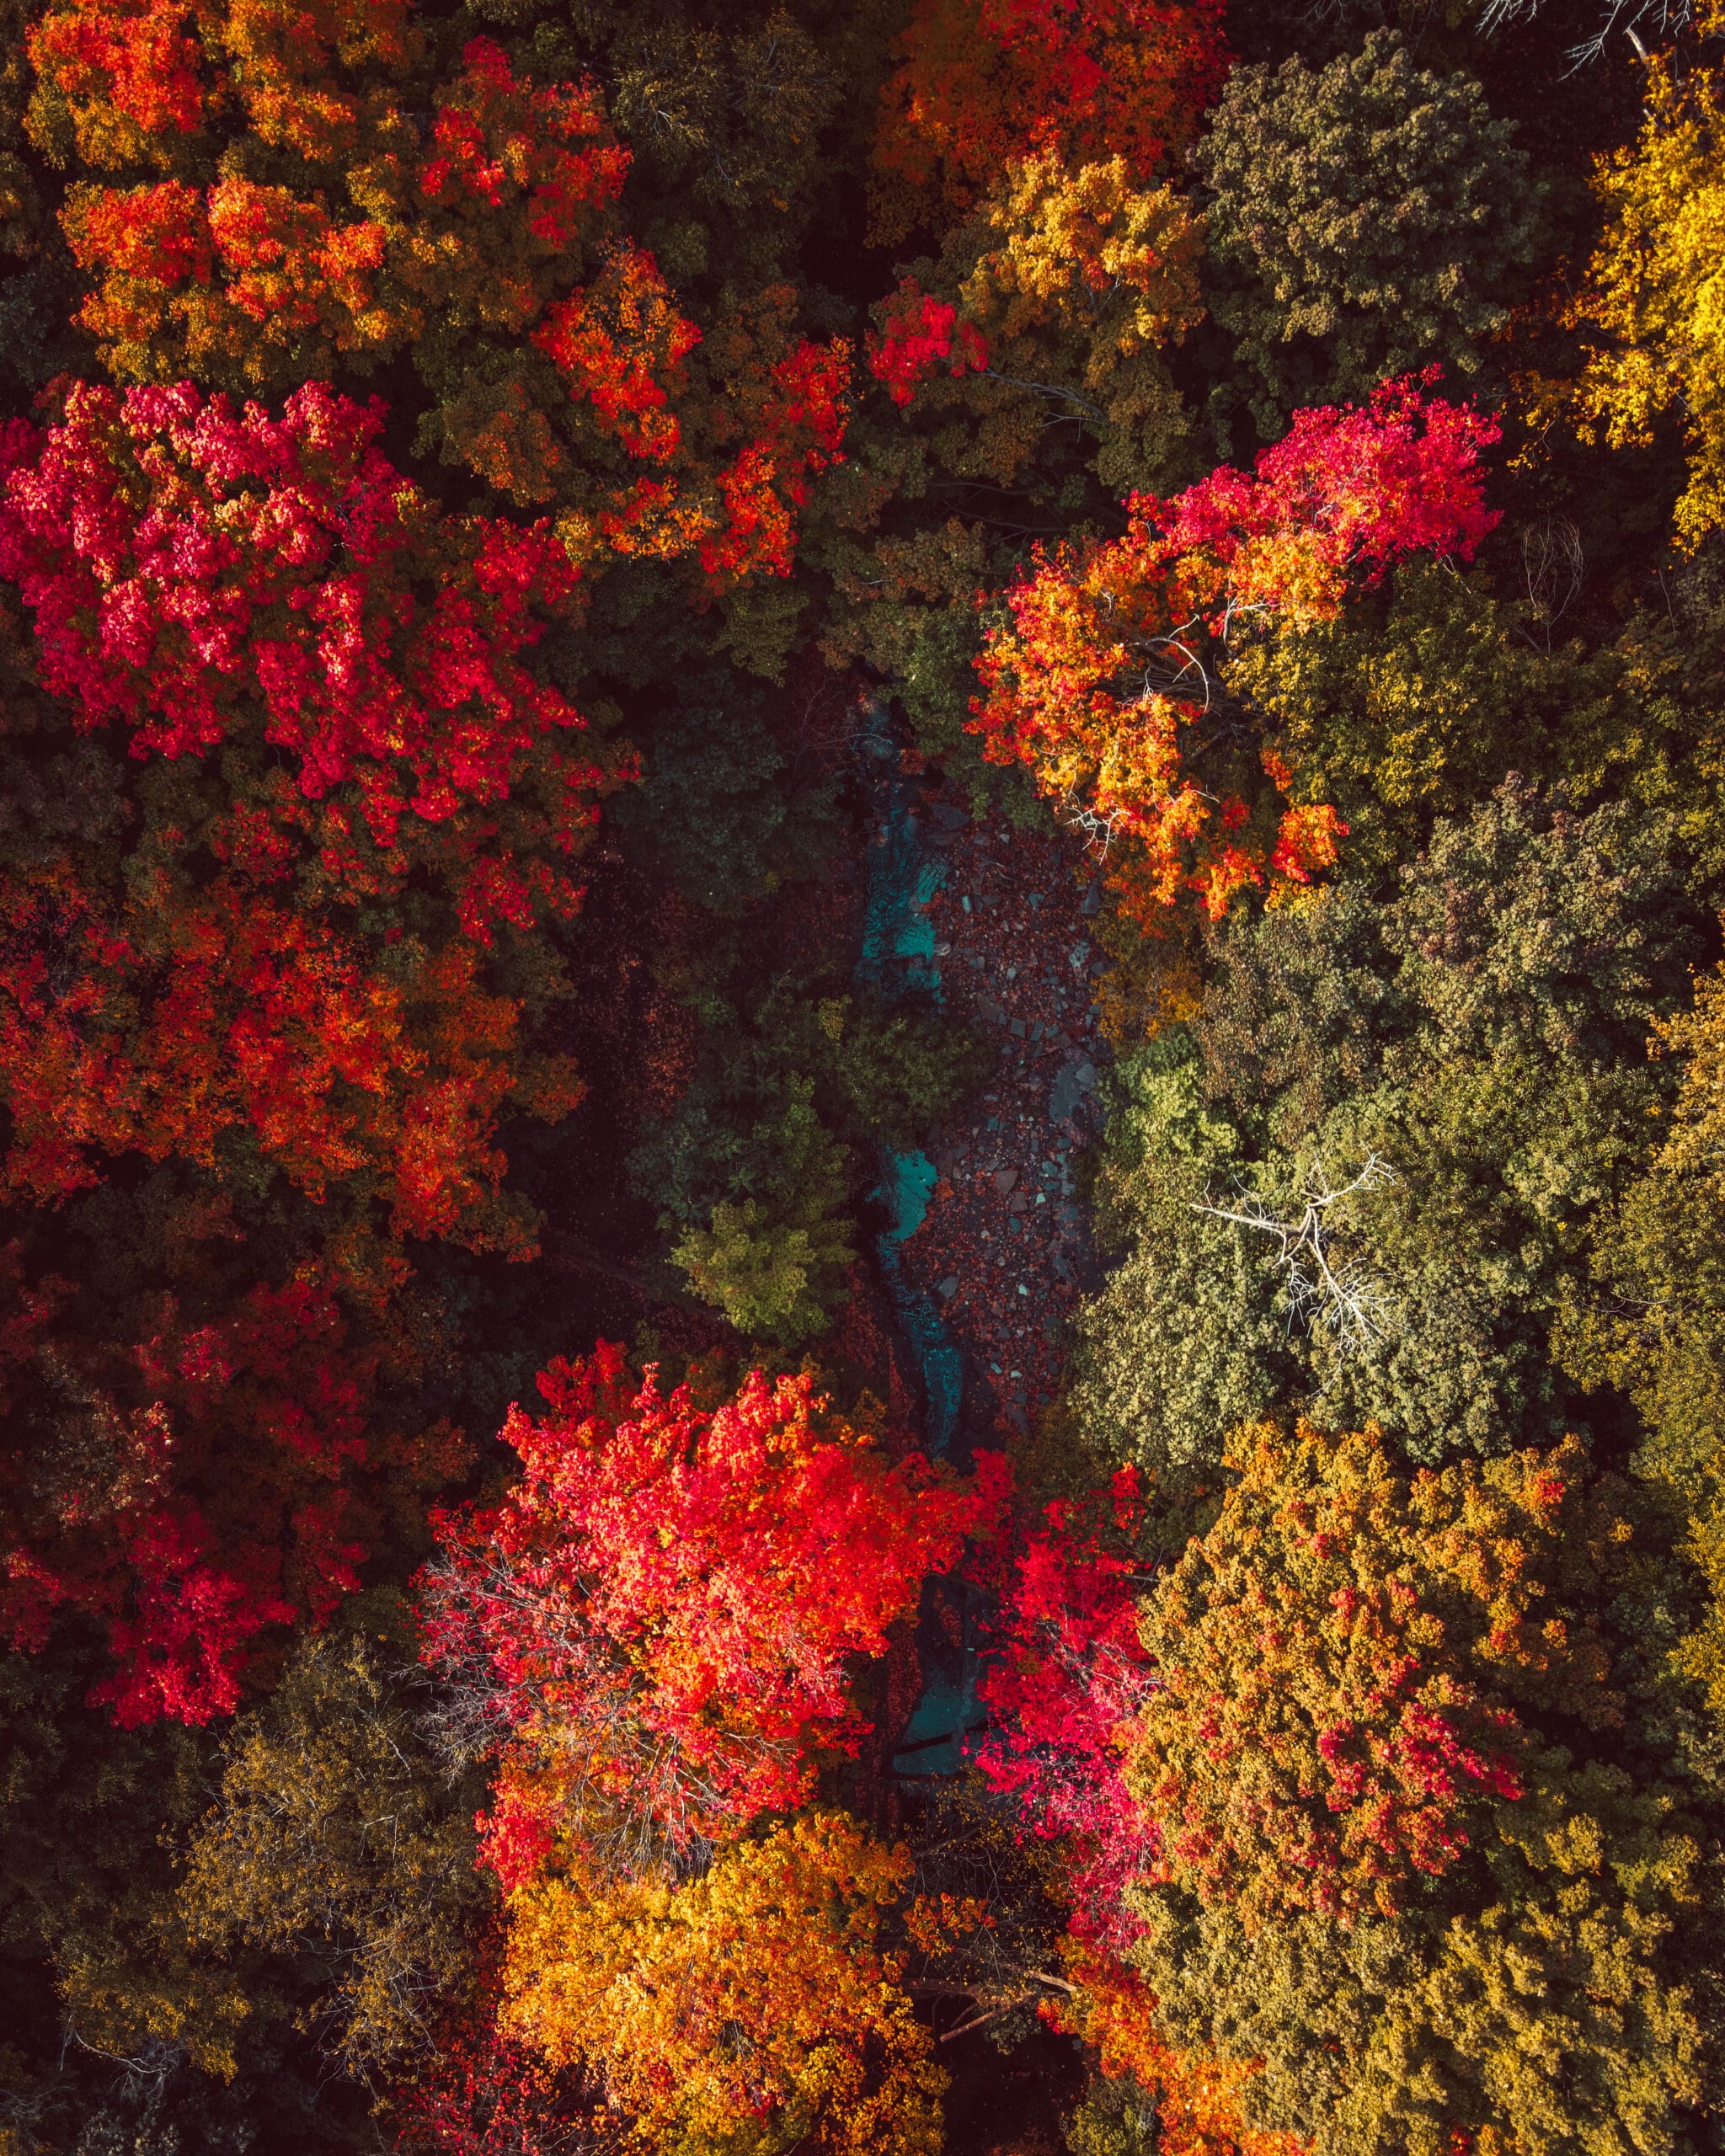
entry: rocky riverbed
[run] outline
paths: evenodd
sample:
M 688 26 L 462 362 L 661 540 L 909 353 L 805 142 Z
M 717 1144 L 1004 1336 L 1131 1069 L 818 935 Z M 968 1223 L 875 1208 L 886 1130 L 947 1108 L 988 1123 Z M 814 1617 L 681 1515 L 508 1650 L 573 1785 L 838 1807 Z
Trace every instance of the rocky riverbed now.
M 979 1441 L 1023 1428 L 1058 1384 L 1065 1326 L 1075 1305 L 1099 1279 L 1076 1180 L 1080 1155 L 1101 1129 L 1097 1073 L 1105 1054 L 1092 1009 L 1092 979 L 1099 960 L 1087 931 L 1094 901 L 1080 874 L 1083 857 L 1072 846 L 997 821 L 978 825 L 933 796 L 916 811 L 942 873 L 922 902 L 932 934 L 932 959 L 943 1004 L 987 1034 L 997 1057 L 991 1081 L 961 1114 L 930 1134 L 927 1148 L 934 1177 L 921 1223 L 900 1247 L 906 1278 L 932 1298 L 966 1369 L 965 1429 Z

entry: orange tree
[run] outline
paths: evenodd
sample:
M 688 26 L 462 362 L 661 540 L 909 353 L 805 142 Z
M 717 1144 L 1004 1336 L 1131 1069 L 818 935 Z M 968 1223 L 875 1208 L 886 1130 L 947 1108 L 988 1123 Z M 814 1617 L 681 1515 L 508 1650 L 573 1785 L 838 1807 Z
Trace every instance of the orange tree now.
M 142 0 L 120 13 L 77 1 L 49 10 L 30 35 L 39 84 L 29 124 L 50 156 L 82 167 L 62 215 L 72 254 L 92 281 L 82 322 L 120 379 L 279 392 L 314 377 L 364 376 L 409 360 L 425 390 L 419 441 L 519 503 L 558 502 L 579 554 L 698 555 L 701 575 L 722 585 L 757 568 L 785 574 L 789 533 L 811 473 L 838 453 L 846 349 L 798 337 L 788 318 L 788 288 L 766 286 L 719 310 L 703 336 L 622 220 L 618 200 L 630 163 L 590 83 L 522 76 L 495 40 L 472 37 L 457 51 L 405 0 L 326 0 L 308 12 L 255 0 L 185 9 Z
M 919 0 L 910 24 L 896 43 L 897 66 L 884 88 L 876 143 L 874 222 L 879 237 L 896 241 L 926 220 L 931 199 L 938 205 L 932 222 L 953 222 L 972 208 L 1019 157 L 1051 150 L 1076 164 L 1119 156 L 1140 184 L 1191 141 L 1204 109 L 1220 87 L 1226 63 L 1217 8 L 1208 0 Z
M 905 1987 L 911 1941 L 934 1954 L 975 1913 L 916 1897 L 910 1852 L 879 1844 L 852 1818 L 808 1806 L 820 1769 L 855 1752 L 869 1726 L 851 1697 L 857 1657 L 884 1650 L 888 1624 L 914 1609 L 927 1572 L 951 1565 L 983 1502 L 912 1460 L 892 1465 L 798 1378 L 753 1373 L 732 1392 L 700 1378 L 666 1396 L 603 1342 L 590 1358 L 553 1366 L 539 1380 L 550 1412 L 537 1423 L 515 1410 L 505 1430 L 525 1473 L 500 1503 L 441 1520 L 443 1555 L 421 1576 L 423 1653 L 441 1678 L 441 1728 L 454 1756 L 499 1762 L 480 1849 L 506 1895 L 500 2036 L 597 2087 L 646 2146 L 937 2150 L 943 2075 Z
M 1620 1725 L 1622 1705 L 1608 1684 L 1609 1657 L 1592 1614 L 1561 1614 L 1563 1587 L 1628 1531 L 1602 1497 L 1586 1490 L 1581 1448 L 1402 1480 L 1370 1436 L 1330 1443 L 1308 1432 L 1291 1449 L 1263 1431 L 1250 1434 L 1220 1521 L 1162 1581 L 1140 1628 L 1158 1679 L 1146 1693 L 1128 1778 L 1159 1826 L 1162 1865 L 1171 1878 L 1256 1920 L 1313 1911 L 1348 1924 L 1366 1912 L 1402 1909 L 1421 1877 L 1441 1877 L 1489 1826 L 1493 1812 L 1526 1795 L 1531 1774 L 1515 1703 L 1530 1699 L 1599 1732 Z
M 120 878 L 92 851 L 45 857 L 7 894 L 8 1083 L 16 1128 L 8 1180 L 42 1197 L 88 1181 L 91 1145 L 213 1163 L 222 1132 L 241 1128 L 314 1198 L 334 1175 L 365 1171 L 390 1196 L 406 1233 L 448 1232 L 498 1178 L 487 1133 L 500 1102 L 513 1091 L 557 1114 L 577 1097 L 567 1068 L 516 1064 L 520 1004 L 485 994 L 481 960 L 497 939 L 579 906 L 572 869 L 615 771 L 590 750 L 582 717 L 523 655 L 576 595 L 577 576 L 548 529 L 441 516 L 376 449 L 382 416 L 315 388 L 298 392 L 278 422 L 185 389 L 128 392 L 72 386 L 57 424 L 8 430 L 0 558 L 35 621 L 35 670 L 78 737 L 117 735 L 136 766 L 141 827 Z M 77 954 L 72 986 L 51 985 L 49 949 Z M 474 1219 L 478 1241 L 522 1244 L 520 1230 Z
M 1497 434 L 1493 424 L 1402 382 L 1384 386 L 1365 407 L 1301 412 L 1284 439 L 1261 454 L 1251 475 L 1225 467 L 1170 501 L 1132 496 L 1124 536 L 1038 554 L 1031 571 L 1006 594 L 1006 617 L 991 629 L 976 667 L 983 686 L 971 722 L 992 762 L 1024 766 L 1039 792 L 1095 843 L 1126 916 L 1147 930 L 1188 890 L 1216 918 L 1244 885 L 1304 881 L 1334 860 L 1340 829 L 1332 809 L 1313 804 L 1275 810 L 1262 776 L 1284 794 L 1293 777 L 1268 754 L 1254 781 L 1249 757 L 1229 753 L 1225 661 L 1230 640 L 1277 622 L 1295 628 L 1335 617 L 1353 586 L 1415 551 L 1470 552 L 1496 521 L 1483 504 L 1478 453 Z
M 940 430 L 943 459 L 954 472 L 1012 485 L 1036 456 L 1042 430 L 1054 412 L 1097 442 L 1096 472 L 1106 488 L 1129 488 L 1163 468 L 1184 434 L 1184 413 L 1163 354 L 1202 318 L 1196 278 L 1202 229 L 1187 203 L 1168 186 L 1137 183 L 1123 156 L 1073 166 L 1050 152 L 1022 159 L 972 216 L 948 238 L 926 293 L 913 277 L 877 311 L 882 331 L 869 340 L 870 367 L 913 421 L 926 419 Z M 967 416 L 975 431 L 959 446 L 955 421 Z

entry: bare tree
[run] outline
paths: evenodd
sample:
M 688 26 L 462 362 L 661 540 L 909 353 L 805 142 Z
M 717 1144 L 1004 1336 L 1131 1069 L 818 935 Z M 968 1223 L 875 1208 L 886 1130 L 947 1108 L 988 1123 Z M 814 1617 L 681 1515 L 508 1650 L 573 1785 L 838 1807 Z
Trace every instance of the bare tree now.
M 1194 1201 L 1192 1209 L 1208 1217 L 1237 1225 L 1272 1237 L 1278 1244 L 1274 1262 L 1286 1272 L 1290 1326 L 1297 1318 L 1312 1330 L 1321 1324 L 1333 1333 L 1343 1354 L 1364 1353 L 1386 1331 L 1386 1315 L 1381 1286 L 1361 1260 L 1334 1258 L 1329 1221 L 1332 1208 L 1353 1195 L 1400 1182 L 1392 1166 L 1374 1150 L 1357 1176 L 1343 1187 L 1333 1187 L 1320 1163 L 1307 1176 L 1303 1210 L 1294 1219 L 1283 1219 L 1256 1196 L 1242 1197 L 1236 1208 Z
M 1566 56 L 1576 68 L 1601 58 L 1612 35 L 1621 29 L 1644 61 L 1649 56 L 1642 33 L 1661 38 L 1678 35 L 1688 29 L 1694 20 L 1693 0 L 1604 0 L 1595 33 L 1567 49 Z M 1540 12 L 1543 0 L 1488 0 L 1480 14 L 1481 27 L 1489 33 L 1510 25 L 1531 21 Z
M 1525 581 L 1531 616 L 1543 637 L 1545 652 L 1551 653 L 1554 627 L 1580 592 L 1585 563 L 1578 528 L 1567 518 L 1550 516 L 1525 526 L 1520 537 Z

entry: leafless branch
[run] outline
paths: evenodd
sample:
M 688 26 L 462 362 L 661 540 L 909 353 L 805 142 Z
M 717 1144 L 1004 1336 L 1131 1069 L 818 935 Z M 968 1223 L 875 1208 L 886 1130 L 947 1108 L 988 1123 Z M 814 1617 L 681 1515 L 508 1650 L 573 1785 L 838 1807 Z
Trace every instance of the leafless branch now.
M 1034 1992 L 1023 1992 L 997 2004 L 987 2007 L 942 2035 L 939 2040 L 943 2043 L 950 2041 L 1001 2019 L 1020 2005 L 1028 2004 L 1038 1996 Z
M 1328 1223 L 1332 1209 L 1352 1195 L 1400 1182 L 1392 1166 L 1374 1150 L 1358 1175 L 1343 1187 L 1333 1187 L 1320 1164 L 1308 1176 L 1304 1209 L 1295 1219 L 1284 1219 L 1257 1197 L 1244 1198 L 1236 1208 L 1194 1201 L 1191 1209 L 1212 1219 L 1238 1225 L 1273 1238 L 1278 1245 L 1274 1262 L 1286 1271 L 1290 1326 L 1297 1318 L 1312 1331 L 1321 1323 L 1334 1334 L 1344 1354 L 1364 1353 L 1384 1334 L 1386 1315 L 1381 1286 L 1361 1261 L 1335 1261 Z
M 1544 648 L 1549 654 L 1555 627 L 1580 592 L 1585 565 L 1580 531 L 1569 519 L 1550 516 L 1525 526 L 1520 535 L 1525 580 L 1531 617 L 1543 635 Z
M 979 371 L 989 378 L 999 380 L 1007 385 L 1021 387 L 1039 395 L 1065 399 L 1087 416 L 1098 422 L 1105 422 L 1107 414 L 1098 407 L 1064 385 L 1037 382 L 1004 374 L 991 367 L 985 367 Z
M 1098 808 L 1083 802 L 1071 791 L 1058 804 L 1056 813 L 1065 825 L 1081 836 L 1087 849 L 1099 860 L 1106 860 L 1114 835 L 1126 819 L 1124 808 Z
M 439 1649 L 437 1700 L 424 1718 L 426 1734 L 454 1774 L 481 1758 L 500 1758 L 521 1743 L 555 1773 L 567 1814 L 581 1817 L 585 1842 L 601 1868 L 622 1876 L 695 1876 L 706 1870 L 713 1852 L 706 1829 L 727 1806 L 722 1771 L 791 1755 L 791 1743 L 722 1726 L 708 1732 L 705 1758 L 649 1720 L 638 1672 L 601 1642 L 581 1604 L 498 1558 L 466 1569 L 443 1560 L 427 1568 L 425 1597 L 448 1618 Z M 534 1652 L 505 1672 L 480 1625 L 465 1620 L 481 1604 L 492 1623 L 520 1611 L 520 1632 L 534 1640 Z
M 1621 29 L 1644 61 L 1648 51 L 1639 32 L 1644 29 L 1658 37 L 1675 35 L 1688 28 L 1694 18 L 1693 0 L 1607 0 L 1598 30 L 1566 51 L 1572 72 L 1601 57 L 1612 35 Z M 1542 0 L 1489 0 L 1481 16 L 1482 28 L 1489 32 L 1533 19 L 1538 13 Z

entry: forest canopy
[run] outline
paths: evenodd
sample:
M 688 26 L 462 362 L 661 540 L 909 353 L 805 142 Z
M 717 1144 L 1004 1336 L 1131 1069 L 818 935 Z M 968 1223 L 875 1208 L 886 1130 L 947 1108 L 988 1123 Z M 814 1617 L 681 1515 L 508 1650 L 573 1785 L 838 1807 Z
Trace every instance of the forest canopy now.
M 0 0 L 0 2156 L 1710 2156 L 1725 2098 L 1725 11 L 1706 0 Z

